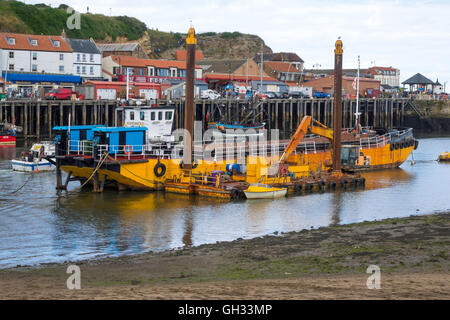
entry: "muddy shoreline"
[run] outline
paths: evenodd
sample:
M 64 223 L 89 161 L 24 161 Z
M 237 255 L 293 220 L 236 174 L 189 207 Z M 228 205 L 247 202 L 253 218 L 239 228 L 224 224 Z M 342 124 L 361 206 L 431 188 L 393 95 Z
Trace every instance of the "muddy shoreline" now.
M 450 212 L 432 215 L 382 220 L 271 235 L 247 240 L 238 240 L 162 252 L 83 261 L 71 263 L 42 265 L 38 267 L 20 267 L 0 270 L 0 299 L 223 299 L 366 299 L 450 299 L 449 253 L 450 249 Z M 66 272 L 69 264 L 79 265 L 81 272 L 81 290 L 68 290 L 66 283 L 69 276 Z M 381 290 L 368 290 L 366 284 L 368 276 L 366 272 L 369 265 L 376 265 L 381 268 Z

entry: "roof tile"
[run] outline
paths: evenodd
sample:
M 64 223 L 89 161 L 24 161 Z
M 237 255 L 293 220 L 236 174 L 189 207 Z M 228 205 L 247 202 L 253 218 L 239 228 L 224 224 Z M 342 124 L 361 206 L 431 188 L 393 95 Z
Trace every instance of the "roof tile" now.
M 0 33 L 0 48 L 8 50 L 22 50 L 39 51 L 62 52 L 72 52 L 70 45 L 60 36 L 38 35 L 21 34 L 9 33 Z M 8 43 L 7 40 L 9 38 L 15 38 L 15 44 L 13 45 Z M 38 46 L 33 46 L 31 45 L 30 40 L 37 40 Z M 59 41 L 60 45 L 59 48 L 53 45 L 52 41 Z

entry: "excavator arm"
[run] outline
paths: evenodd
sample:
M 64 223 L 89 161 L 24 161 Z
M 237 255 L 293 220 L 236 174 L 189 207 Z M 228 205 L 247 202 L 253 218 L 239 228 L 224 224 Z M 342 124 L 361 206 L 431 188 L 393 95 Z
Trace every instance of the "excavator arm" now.
M 333 140 L 333 130 L 327 127 L 321 123 L 315 120 L 313 120 L 313 122 L 310 128 L 310 132 L 317 135 L 324 137 L 328 139 L 332 142 Z
M 324 137 L 328 139 L 332 142 L 333 140 L 333 130 L 327 127 L 321 123 L 315 120 L 312 120 L 312 116 L 304 116 L 294 135 L 292 136 L 281 157 L 278 163 L 280 163 L 291 154 L 302 140 L 307 133 L 308 132 Z

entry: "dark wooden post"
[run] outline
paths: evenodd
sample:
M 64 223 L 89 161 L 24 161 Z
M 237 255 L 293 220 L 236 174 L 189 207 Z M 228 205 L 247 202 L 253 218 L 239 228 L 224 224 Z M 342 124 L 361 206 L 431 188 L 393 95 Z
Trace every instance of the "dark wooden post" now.
M 335 46 L 335 58 L 334 81 L 334 103 L 333 140 L 333 172 L 341 171 L 341 141 L 342 119 L 342 67 L 343 49 L 343 45 L 341 40 L 337 40 Z
M 53 136 L 52 135 L 52 107 L 51 102 L 48 102 L 48 113 L 47 111 L 48 117 L 48 125 L 49 137 Z
M 196 44 L 195 31 L 193 27 L 191 27 L 188 32 L 188 36 L 186 39 L 187 56 L 186 61 L 186 79 L 185 102 L 185 112 L 184 125 L 185 131 L 184 138 L 183 165 L 185 169 L 192 169 L 193 136 L 194 132 L 194 98 L 195 80 L 194 76 L 195 70 L 195 56 Z
M 39 140 L 40 137 L 40 102 L 38 102 L 36 106 L 36 135 Z

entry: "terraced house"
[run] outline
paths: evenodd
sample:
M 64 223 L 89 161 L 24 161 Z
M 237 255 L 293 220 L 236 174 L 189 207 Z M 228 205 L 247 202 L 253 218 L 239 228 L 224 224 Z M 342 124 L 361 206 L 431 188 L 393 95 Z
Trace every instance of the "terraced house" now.
M 62 36 L 55 36 L 32 35 L 24 34 L 0 33 L 0 66 L 2 71 L 15 72 L 37 72 L 42 73 L 65 74 L 72 73 L 72 50 L 70 46 Z
M 103 57 L 103 73 L 104 77 L 110 80 L 126 81 L 127 70 L 130 77 L 128 80 L 138 82 L 166 82 L 167 80 L 180 79 L 184 79 L 186 75 L 186 61 L 146 59 L 141 59 L 128 56 L 118 56 L 115 55 L 111 56 Z M 202 78 L 202 69 L 196 65 L 195 76 L 198 79 Z
M 7 33 L 0 33 L 0 65 L 1 75 L 6 81 L 6 91 L 10 94 L 14 93 L 21 97 L 28 97 L 32 95 L 42 95 L 47 91 L 57 86 L 62 87 L 71 88 L 76 84 L 81 83 L 80 76 L 73 76 L 73 56 L 72 49 L 68 42 L 62 36 L 53 36 Z
M 85 80 L 100 80 L 102 77 L 102 55 L 95 43 L 92 39 L 88 40 L 84 39 L 66 39 L 70 45 L 73 51 L 73 68 L 72 73 L 79 76 Z

